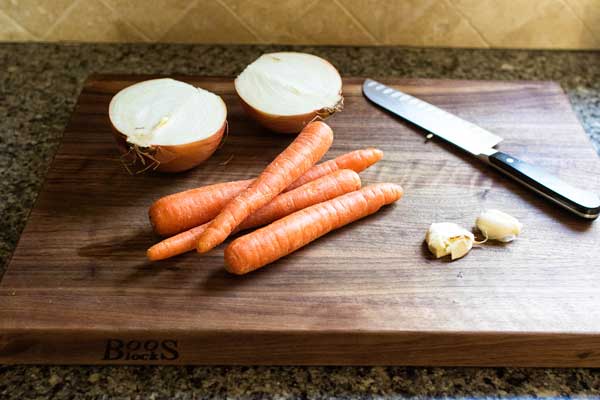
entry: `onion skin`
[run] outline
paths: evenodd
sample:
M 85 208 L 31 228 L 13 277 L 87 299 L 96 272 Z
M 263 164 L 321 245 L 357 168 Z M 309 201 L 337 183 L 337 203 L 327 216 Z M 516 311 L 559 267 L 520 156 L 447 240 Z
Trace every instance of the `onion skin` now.
M 185 171 L 197 166 L 209 158 L 215 152 L 222 140 L 227 124 L 226 120 L 218 131 L 207 138 L 189 143 L 178 145 L 153 145 L 147 148 L 138 148 L 141 154 L 149 154 L 154 160 L 149 157 L 145 157 L 147 163 L 146 166 L 139 164 L 140 171 L 155 160 L 159 163 L 156 168 L 150 168 L 158 171 L 172 173 Z M 131 156 L 131 160 L 136 161 L 132 152 L 133 145 L 127 142 L 127 137 L 115 128 L 111 123 L 113 133 L 120 152 L 127 157 Z
M 319 118 L 323 120 L 337 112 L 342 110 L 343 106 L 343 96 L 335 107 L 318 110 L 303 114 L 293 115 L 276 115 L 263 112 L 251 106 L 243 100 L 243 98 L 236 92 L 238 98 L 243 108 L 247 114 L 261 125 L 270 130 L 278 133 L 291 134 L 297 134 L 309 123 Z

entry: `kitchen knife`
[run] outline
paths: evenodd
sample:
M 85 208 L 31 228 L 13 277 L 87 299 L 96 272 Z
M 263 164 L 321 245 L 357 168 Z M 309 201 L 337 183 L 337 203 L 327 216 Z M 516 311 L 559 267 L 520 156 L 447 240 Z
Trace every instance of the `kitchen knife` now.
M 371 79 L 367 79 L 363 84 L 363 94 L 374 103 L 424 129 L 436 136 L 458 147 L 494 167 L 515 180 L 579 216 L 588 219 L 596 219 L 600 213 L 600 198 L 594 193 L 574 187 L 540 168 L 493 148 L 504 139 L 476 125 L 462 119 L 433 105 Z

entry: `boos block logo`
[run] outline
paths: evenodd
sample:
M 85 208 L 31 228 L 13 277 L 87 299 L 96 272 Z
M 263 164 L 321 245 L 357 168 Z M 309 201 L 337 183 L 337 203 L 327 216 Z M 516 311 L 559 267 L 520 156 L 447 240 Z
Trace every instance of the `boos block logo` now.
M 177 348 L 178 344 L 177 340 L 168 339 L 164 340 L 124 340 L 111 338 L 106 340 L 104 353 L 102 361 L 171 361 L 178 359 L 179 355 Z

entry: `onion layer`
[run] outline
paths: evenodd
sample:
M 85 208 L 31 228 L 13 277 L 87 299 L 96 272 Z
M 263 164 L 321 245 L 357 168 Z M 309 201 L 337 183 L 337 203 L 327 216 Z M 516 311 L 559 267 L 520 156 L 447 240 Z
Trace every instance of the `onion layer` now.
M 177 172 L 193 168 L 210 157 L 217 148 L 222 139 L 226 126 L 226 106 L 220 97 L 210 92 L 176 80 L 166 78 L 146 81 L 135 84 L 122 90 L 112 98 L 109 108 L 109 116 L 120 151 L 124 154 L 125 162 L 132 166 L 137 170 L 154 169 L 165 172 Z
M 285 52 L 265 54 L 246 67 L 242 73 L 235 79 L 235 89 L 246 112 L 259 123 L 267 128 L 277 132 L 286 133 L 298 133 L 310 122 L 318 117 L 324 119 L 343 108 L 342 80 L 337 70 L 327 61 L 319 57 L 305 53 Z

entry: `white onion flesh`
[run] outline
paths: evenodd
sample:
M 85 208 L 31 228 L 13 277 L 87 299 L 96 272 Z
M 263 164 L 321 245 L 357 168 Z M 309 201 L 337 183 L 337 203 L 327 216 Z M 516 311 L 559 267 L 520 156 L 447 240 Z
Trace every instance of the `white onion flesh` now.
M 278 116 L 290 116 L 308 113 L 323 109 L 335 109 L 342 100 L 342 80 L 337 70 L 326 60 L 310 54 L 290 52 L 264 54 L 246 68 L 235 80 L 235 85 L 237 93 L 248 105 L 261 112 Z
M 160 146 L 181 145 L 194 142 L 208 138 L 217 132 L 223 127 L 226 117 L 226 106 L 220 97 L 210 92 L 183 82 L 167 78 L 144 81 L 125 88 L 114 96 L 109 106 L 109 117 L 115 129 L 127 137 L 129 143 L 143 147 L 156 145 Z

